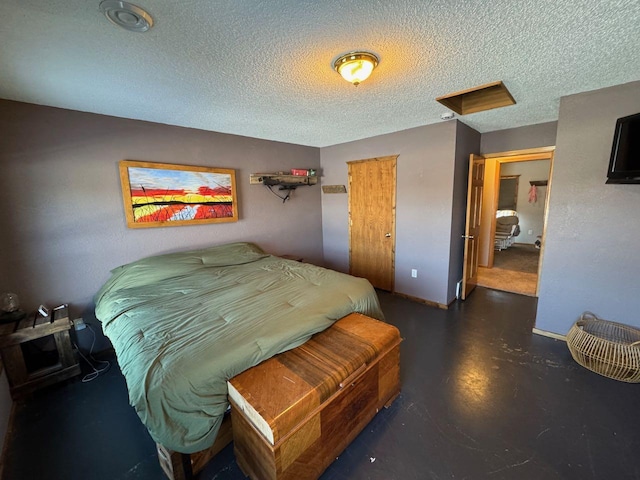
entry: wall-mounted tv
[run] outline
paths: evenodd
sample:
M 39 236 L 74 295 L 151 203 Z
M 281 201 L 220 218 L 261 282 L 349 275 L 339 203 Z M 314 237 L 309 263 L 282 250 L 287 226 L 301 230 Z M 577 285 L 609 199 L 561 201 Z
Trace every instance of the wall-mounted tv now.
M 633 115 L 617 119 L 608 173 L 607 184 L 614 184 L 627 183 L 640 184 L 640 113 Z

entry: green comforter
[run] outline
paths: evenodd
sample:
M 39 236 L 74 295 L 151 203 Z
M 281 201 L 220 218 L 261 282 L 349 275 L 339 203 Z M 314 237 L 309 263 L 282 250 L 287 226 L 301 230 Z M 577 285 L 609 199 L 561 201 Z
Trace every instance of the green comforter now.
M 116 351 L 119 364 L 127 382 L 130 402 L 155 441 L 175 451 L 192 454 L 213 444 L 224 413 L 228 406 L 226 380 L 280 352 L 296 347 L 343 316 L 355 311 L 380 319 L 382 315 L 376 294 L 368 281 L 326 269 L 269 255 L 252 244 L 237 243 L 195 251 L 151 257 L 116 268 L 96 297 L 96 314 Z

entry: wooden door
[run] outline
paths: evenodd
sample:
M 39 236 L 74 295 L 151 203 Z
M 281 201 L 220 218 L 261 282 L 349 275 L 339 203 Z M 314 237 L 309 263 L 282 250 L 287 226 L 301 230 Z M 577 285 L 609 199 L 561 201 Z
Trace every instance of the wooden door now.
M 465 232 L 462 295 L 463 301 L 468 296 L 475 287 L 477 283 L 480 231 L 483 187 L 484 181 L 485 159 L 480 156 L 472 154 L 470 158 Z
M 355 276 L 367 278 L 374 287 L 393 292 L 394 276 L 395 242 L 396 163 L 397 156 L 389 156 L 351 162 L 348 162 L 349 176 L 349 235 L 350 273 Z

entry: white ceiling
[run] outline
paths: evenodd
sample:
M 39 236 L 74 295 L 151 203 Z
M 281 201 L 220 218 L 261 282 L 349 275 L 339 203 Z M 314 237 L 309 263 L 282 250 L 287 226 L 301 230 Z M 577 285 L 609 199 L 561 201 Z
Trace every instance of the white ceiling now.
M 502 79 L 517 101 L 517 105 L 460 117 L 463 122 L 482 132 L 557 120 L 560 96 L 640 80 L 640 2 L 636 0 L 422 0 L 226 0 L 131 0 L 151 13 L 155 23 L 148 33 L 132 33 L 110 24 L 98 9 L 99 0 L 0 0 L 0 98 L 320 147 L 438 122 L 445 109 L 434 97 Z M 376 53 L 382 61 L 369 79 L 356 88 L 344 81 L 332 68 L 332 60 L 343 53 L 361 48 Z

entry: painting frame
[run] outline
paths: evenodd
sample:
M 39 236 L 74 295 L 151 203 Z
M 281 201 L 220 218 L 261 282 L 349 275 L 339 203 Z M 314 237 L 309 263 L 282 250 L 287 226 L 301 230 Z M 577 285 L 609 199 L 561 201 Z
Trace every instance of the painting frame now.
M 145 228 L 238 222 L 238 206 L 235 175 L 235 170 L 222 168 L 128 160 L 120 160 L 119 170 L 126 221 L 129 228 Z

